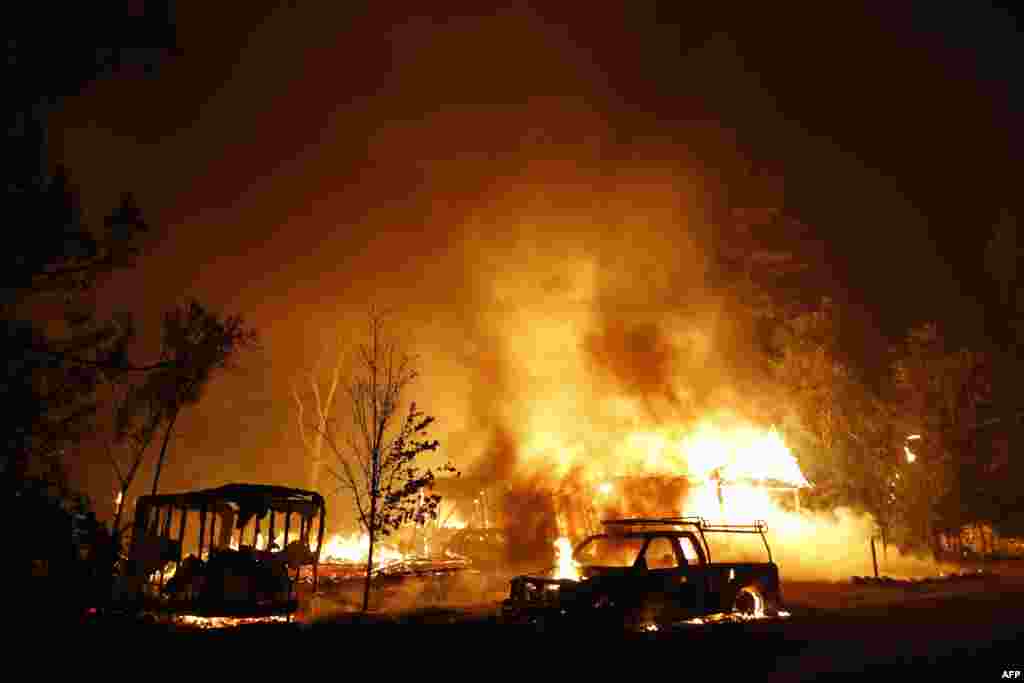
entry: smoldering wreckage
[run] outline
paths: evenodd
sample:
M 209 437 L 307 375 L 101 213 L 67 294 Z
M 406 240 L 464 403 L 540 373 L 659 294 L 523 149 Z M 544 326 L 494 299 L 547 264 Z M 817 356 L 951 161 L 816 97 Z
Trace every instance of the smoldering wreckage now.
M 604 532 L 590 535 L 573 551 L 567 537 L 555 541 L 556 567 L 511 578 L 510 536 L 499 529 L 458 526 L 440 553 L 419 555 L 396 552 L 375 567 L 372 582 L 376 594 L 385 601 L 399 594 L 419 604 L 481 601 L 510 585 L 511 590 L 502 602 L 501 616 L 509 622 L 547 624 L 557 618 L 578 619 L 595 609 L 626 627 L 641 628 L 725 612 L 748 618 L 783 615 L 777 567 L 772 562 L 763 522 L 751 525 L 712 525 L 698 517 L 604 521 Z M 206 628 L 262 621 L 287 621 L 304 616 L 319 596 L 341 602 L 361 590 L 365 561 L 346 555 L 341 540 L 325 543 L 323 498 L 314 492 L 270 486 L 236 484 L 208 490 L 140 498 L 124 574 L 116 579 L 110 612 Z M 758 534 L 767 554 L 766 563 L 712 563 L 707 535 L 718 532 Z
M 563 478 L 556 487 L 530 479 L 510 485 L 473 477 L 436 480 L 434 490 L 444 501 L 437 520 L 403 531 L 397 544 L 378 542 L 372 574 L 371 608 L 377 612 L 444 606 L 489 606 L 500 622 L 549 628 L 570 624 L 647 631 L 734 621 L 788 618 L 780 566 L 771 546 L 778 540 L 786 545 L 793 518 L 802 518 L 798 492 L 810 485 L 778 434 L 769 430 L 742 438 L 709 431 L 681 446 L 688 456 L 685 476 L 644 473 Z M 234 484 L 211 489 L 138 498 L 129 542 L 109 597 L 89 611 L 93 619 L 117 617 L 205 629 L 271 621 L 308 623 L 322 617 L 358 610 L 364 585 L 368 536 L 327 534 L 325 500 L 318 492 L 266 485 Z M 645 446 L 670 461 L 669 449 L 649 441 Z

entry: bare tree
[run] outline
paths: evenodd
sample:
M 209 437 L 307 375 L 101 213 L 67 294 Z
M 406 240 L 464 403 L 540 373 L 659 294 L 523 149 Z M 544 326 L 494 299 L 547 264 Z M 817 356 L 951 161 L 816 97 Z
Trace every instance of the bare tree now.
M 427 439 L 427 430 L 435 419 L 417 410 L 415 403 L 410 403 L 405 419 L 398 418 L 399 405 L 405 391 L 418 377 L 413 358 L 399 349 L 395 341 L 385 336 L 383 316 L 373 310 L 369 317 L 369 340 L 357 348 L 355 368 L 346 388 L 351 421 L 347 432 L 341 435 L 329 419 L 322 434 L 339 461 L 341 471 L 330 470 L 353 496 L 359 521 L 369 538 L 362 611 L 368 610 L 375 543 L 406 523 L 422 524 L 437 517 L 440 495 L 422 495 L 434 482 L 434 472 L 420 467 L 419 456 L 438 450 L 440 442 Z M 456 472 L 449 461 L 441 467 L 441 471 Z
M 323 357 L 327 355 L 326 347 L 313 369 L 303 377 L 303 382 L 309 384 L 312 396 L 312 425 L 307 423 L 306 404 L 298 382 L 293 382 L 292 395 L 297 407 L 297 417 L 300 437 L 310 461 L 310 490 L 319 490 L 321 469 L 323 461 L 323 443 L 336 392 L 342 376 L 343 355 L 340 350 L 326 382 L 322 387 L 321 372 Z

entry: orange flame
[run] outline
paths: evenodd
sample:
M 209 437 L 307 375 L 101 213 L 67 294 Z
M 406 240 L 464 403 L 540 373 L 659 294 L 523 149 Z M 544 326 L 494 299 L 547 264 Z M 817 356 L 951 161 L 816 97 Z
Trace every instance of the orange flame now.
M 708 479 L 716 470 L 725 481 L 751 480 L 762 481 L 771 480 L 794 486 L 809 486 L 795 458 L 775 429 L 765 430 L 752 426 L 745 426 L 727 430 L 720 429 L 710 422 L 703 422 L 683 442 L 689 474 L 700 479 Z
M 178 622 L 183 625 L 204 629 L 215 629 L 236 627 L 247 624 L 260 623 L 284 623 L 288 622 L 288 617 L 282 616 L 276 616 L 253 618 L 202 617 L 190 615 L 185 615 L 178 618 Z
M 558 564 L 554 578 L 561 580 L 580 580 L 579 565 L 573 558 L 573 549 L 570 540 L 565 537 L 560 537 L 555 543 Z

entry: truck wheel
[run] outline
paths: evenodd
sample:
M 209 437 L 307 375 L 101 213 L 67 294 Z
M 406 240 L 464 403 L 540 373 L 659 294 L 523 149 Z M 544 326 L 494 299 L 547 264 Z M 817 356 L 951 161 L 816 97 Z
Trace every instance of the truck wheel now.
M 741 615 L 751 617 L 763 617 L 765 613 L 766 600 L 760 590 L 755 586 L 747 586 L 740 589 L 733 600 L 732 612 Z

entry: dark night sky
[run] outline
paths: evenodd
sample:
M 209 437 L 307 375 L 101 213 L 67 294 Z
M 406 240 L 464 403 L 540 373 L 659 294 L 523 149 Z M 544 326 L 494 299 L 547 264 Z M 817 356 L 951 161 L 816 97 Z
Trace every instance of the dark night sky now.
M 280 350 L 314 326 L 311 310 L 324 311 L 327 284 L 356 298 L 369 286 L 354 281 L 374 248 L 375 224 L 402 225 L 422 255 L 449 248 L 444 233 L 428 237 L 430 221 L 492 188 L 495 178 L 524 164 L 524 136 L 539 134 L 566 145 L 587 134 L 570 110 L 620 142 L 684 149 L 725 187 L 743 158 L 786 177 L 786 211 L 806 222 L 828 245 L 833 277 L 866 312 L 866 322 L 892 335 L 925 318 L 940 319 L 965 338 L 981 328 L 985 283 L 979 268 L 983 244 L 1003 205 L 1017 211 L 1021 52 L 1017 18 L 983 3 L 769 3 L 628 3 L 629 10 L 595 4 L 580 13 L 567 8 L 506 12 L 490 18 L 415 17 L 355 7 L 356 3 L 298 3 L 272 8 L 264 3 L 177 3 L 180 56 L 151 78 L 127 77 L 99 82 L 69 102 L 54 118 L 53 155 L 67 162 L 95 211 L 103 211 L 124 188 L 136 191 L 151 221 L 168 233 L 136 273 L 121 277 L 105 294 L 111 305 L 131 305 L 152 315 L 186 292 L 245 313 Z
M 318 175 L 329 172 L 338 187 L 357 179 L 374 126 L 450 106 L 508 107 L 538 93 L 583 98 L 600 109 L 622 136 L 658 135 L 700 146 L 700 139 L 686 139 L 696 121 L 713 120 L 733 132 L 740 153 L 785 175 L 788 209 L 828 239 L 847 282 L 890 330 L 898 330 L 911 318 L 953 315 L 975 325 L 972 298 L 981 291 L 976 267 L 983 239 L 1002 205 L 1017 203 L 1013 170 L 1022 150 L 1015 119 L 1020 109 L 1017 20 L 1007 12 L 975 2 L 944 10 L 933 3 L 858 3 L 847 9 L 780 6 L 710 10 L 666 3 L 667 10 L 639 2 L 629 10 L 536 11 L 555 47 L 535 52 L 521 20 L 498 20 L 486 31 L 496 42 L 466 40 L 456 49 L 440 15 L 432 22 L 367 10 L 330 11 L 300 3 L 271 10 L 252 2 L 242 11 L 178 4 L 181 56 L 152 81 L 106 81 L 69 105 L 56 143 L 86 185 L 101 184 L 108 194 L 126 186 L 139 190 L 152 217 L 177 232 L 170 244 L 186 244 L 201 230 L 209 253 L 242 252 L 279 233 L 280 223 L 317 195 Z M 195 225 L 220 223 L 216 237 Z M 421 59 L 438 70 L 408 68 Z M 207 259 L 198 257 L 192 268 L 208 269 Z M 391 41 L 389 28 L 406 23 Z M 469 132 L 468 148 L 480 142 Z

